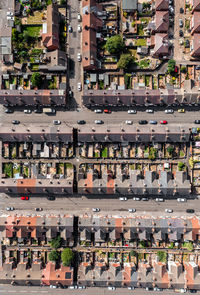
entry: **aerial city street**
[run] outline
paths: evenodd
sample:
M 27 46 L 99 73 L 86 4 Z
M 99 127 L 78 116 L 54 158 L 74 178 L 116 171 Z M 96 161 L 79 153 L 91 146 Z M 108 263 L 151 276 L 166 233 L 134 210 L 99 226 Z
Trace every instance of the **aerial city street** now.
M 147 294 L 200 293 L 200 81 L 200 0 L 0 0 L 0 293 L 74 294 L 100 295 L 107 294 Z

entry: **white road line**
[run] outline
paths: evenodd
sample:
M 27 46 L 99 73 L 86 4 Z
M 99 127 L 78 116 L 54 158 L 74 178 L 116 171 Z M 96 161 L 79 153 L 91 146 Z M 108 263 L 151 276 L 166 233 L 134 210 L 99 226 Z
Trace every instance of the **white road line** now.
M 12 293 L 16 293 L 16 290 L 9 290 L 6 292 Z
M 25 290 L 21 290 L 20 293 L 26 293 L 28 291 Z

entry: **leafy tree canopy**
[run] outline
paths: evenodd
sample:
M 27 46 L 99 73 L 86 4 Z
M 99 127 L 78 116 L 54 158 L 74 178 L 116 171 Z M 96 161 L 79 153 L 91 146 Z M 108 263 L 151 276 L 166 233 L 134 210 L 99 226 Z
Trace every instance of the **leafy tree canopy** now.
M 69 266 L 71 263 L 74 257 L 74 254 L 70 248 L 66 248 L 62 251 L 61 255 L 61 259 L 64 266 Z
M 121 36 L 119 35 L 114 35 L 116 36 L 112 36 L 109 38 L 107 40 L 105 47 L 108 52 L 112 54 L 117 54 L 123 51 L 123 50 L 125 46 L 125 45 Z
M 117 65 L 119 67 L 117 68 L 123 69 L 127 69 L 134 61 L 134 57 L 132 56 L 128 53 L 129 54 L 121 54 L 120 58 Z

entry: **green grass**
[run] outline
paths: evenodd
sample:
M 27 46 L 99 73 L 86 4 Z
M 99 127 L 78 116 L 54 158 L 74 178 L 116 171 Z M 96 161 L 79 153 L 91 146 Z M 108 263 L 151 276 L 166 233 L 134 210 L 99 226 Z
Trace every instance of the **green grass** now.
M 26 26 L 24 27 L 24 31 L 27 31 L 29 36 L 33 38 L 38 38 L 39 36 L 40 31 L 42 28 L 41 24 L 40 26 L 33 26 L 29 25 L 31 26 Z
M 130 171 L 131 170 L 135 170 L 135 164 L 129 164 Z
M 185 153 L 182 149 L 180 152 L 180 157 L 184 157 L 185 155 Z
M 141 69 L 146 68 L 148 68 L 150 64 L 150 60 L 148 59 L 143 59 L 145 60 L 141 60 L 139 64 L 139 65 Z
M 137 30 L 137 32 L 139 36 L 143 36 L 144 34 L 143 25 L 141 24 L 139 24 Z
M 97 152 L 95 152 L 95 158 L 98 158 L 99 157 L 99 153 Z
M 108 156 L 108 148 L 106 146 L 102 151 L 102 156 L 103 158 L 107 158 Z
M 66 164 L 66 168 L 71 169 L 73 169 L 73 165 L 70 163 L 66 163 L 65 166 Z
M 145 76 L 145 83 L 148 88 L 150 84 L 150 76 Z
M 147 44 L 147 40 L 145 39 L 140 38 L 142 39 L 137 39 L 135 45 L 136 46 L 146 46 Z
M 3 173 L 7 176 L 5 177 L 12 178 L 12 163 L 5 163 L 3 170 Z

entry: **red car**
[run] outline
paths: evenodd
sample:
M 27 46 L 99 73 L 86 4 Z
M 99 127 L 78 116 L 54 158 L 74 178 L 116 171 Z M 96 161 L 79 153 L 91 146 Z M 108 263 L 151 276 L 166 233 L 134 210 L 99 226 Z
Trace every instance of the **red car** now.
M 167 124 L 167 121 L 165 120 L 161 121 L 160 120 L 160 124 Z
M 23 196 L 22 195 L 21 200 L 29 200 L 29 197 L 27 196 Z
M 105 109 L 104 108 L 104 113 L 111 113 L 111 110 Z

